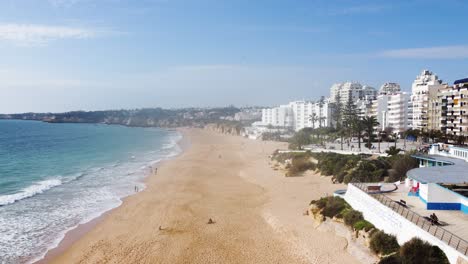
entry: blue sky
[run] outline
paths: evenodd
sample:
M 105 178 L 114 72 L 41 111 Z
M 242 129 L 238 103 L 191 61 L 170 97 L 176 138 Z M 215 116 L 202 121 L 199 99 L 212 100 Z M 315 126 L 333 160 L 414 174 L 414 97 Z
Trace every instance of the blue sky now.
M 0 7 L 0 113 L 109 109 L 152 107 L 217 106 L 229 105 L 273 105 L 297 99 L 316 99 L 323 95 L 328 95 L 330 86 L 335 82 L 352 80 L 378 87 L 385 82 L 399 82 L 404 90 L 410 90 L 411 82 L 422 69 L 430 69 L 450 83 L 459 78 L 468 77 L 468 23 L 466 19 L 468 1 L 456 0 L 359 1 L 355 0 L 326 1 L 302 0 L 230 0 L 1 0 Z

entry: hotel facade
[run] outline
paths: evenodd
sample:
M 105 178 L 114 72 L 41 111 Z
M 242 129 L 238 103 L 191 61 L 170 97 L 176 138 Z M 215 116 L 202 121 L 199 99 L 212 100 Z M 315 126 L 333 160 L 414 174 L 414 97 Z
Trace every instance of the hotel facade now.
M 428 70 L 423 70 L 421 74 L 417 76 L 415 80 L 412 85 L 412 90 L 411 99 L 413 108 L 412 129 L 426 130 L 428 129 L 429 111 L 429 105 L 430 101 L 429 98 L 437 96 L 438 90 L 445 88 L 441 80 L 439 80 L 438 76 Z
M 274 127 L 289 128 L 298 131 L 307 127 L 313 128 L 328 127 L 332 125 L 332 117 L 331 119 L 332 109 L 328 100 L 329 99 L 322 99 L 319 101 L 295 101 L 291 102 L 286 105 L 282 105 L 278 107 L 268 108 L 262 110 L 262 118 L 261 125 L 268 126 L 270 125 Z
M 468 136 L 468 78 L 465 79 L 457 80 L 452 87 L 448 87 L 439 91 L 438 96 L 438 110 L 436 118 L 439 117 L 440 121 L 439 124 L 440 130 L 448 135 L 459 136 Z

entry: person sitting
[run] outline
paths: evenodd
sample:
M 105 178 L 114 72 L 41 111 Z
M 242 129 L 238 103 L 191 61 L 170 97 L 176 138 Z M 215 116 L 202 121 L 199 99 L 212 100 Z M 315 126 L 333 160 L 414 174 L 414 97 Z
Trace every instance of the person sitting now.
M 430 218 L 435 222 L 433 223 L 438 223 L 438 218 L 434 212 L 433 214 L 431 214 Z

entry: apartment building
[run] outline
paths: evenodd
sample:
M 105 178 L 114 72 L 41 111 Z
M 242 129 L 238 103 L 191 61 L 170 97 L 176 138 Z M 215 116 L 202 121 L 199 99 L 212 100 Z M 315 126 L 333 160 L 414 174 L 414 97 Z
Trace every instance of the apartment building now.
M 468 78 L 455 81 L 453 87 L 446 87 L 445 89 L 441 89 L 438 94 L 438 106 L 440 113 L 439 117 L 440 119 L 440 129 L 445 133 L 449 135 L 460 136 L 468 136 Z
M 364 86 L 357 82 L 346 82 L 342 83 L 337 83 L 333 85 L 330 89 L 330 102 L 335 103 L 338 94 L 340 97 L 340 103 L 345 106 L 350 99 L 355 103 L 359 100 L 362 100 L 366 98 L 375 98 L 377 92 L 375 88 L 366 85 Z
M 280 127 L 290 127 L 296 131 L 308 127 L 316 128 L 321 127 L 327 127 L 332 125 L 331 114 L 332 108 L 331 108 L 328 100 L 322 100 L 317 102 L 301 100 L 303 101 L 293 101 L 286 105 L 282 105 L 278 107 L 270 108 L 262 110 L 262 124 Z
M 380 96 L 382 94 L 395 94 L 401 92 L 401 89 L 399 84 L 397 83 L 389 82 L 384 84 L 383 84 L 380 89 L 379 92 Z
M 279 105 L 281 106 L 277 107 L 262 109 L 262 124 L 266 125 L 270 125 L 274 127 L 288 128 L 292 128 L 294 123 L 294 118 L 292 110 L 289 105 Z
M 412 85 L 412 90 L 411 99 L 413 107 L 412 121 L 412 125 L 413 129 L 428 130 L 429 111 L 430 99 L 436 97 L 439 89 L 443 89 L 444 87 L 441 80 L 439 80 L 438 76 L 431 72 L 427 70 L 423 70 L 421 74 L 417 76 L 415 80 Z
M 402 132 L 406 130 L 411 126 L 410 117 L 412 110 L 410 95 L 405 92 L 401 92 L 400 85 L 396 83 L 384 83 L 379 90 L 379 94 L 376 99 L 371 101 L 370 108 L 368 115 L 376 117 L 376 118 L 379 123 L 378 130 L 384 130 L 390 128 L 396 132 Z

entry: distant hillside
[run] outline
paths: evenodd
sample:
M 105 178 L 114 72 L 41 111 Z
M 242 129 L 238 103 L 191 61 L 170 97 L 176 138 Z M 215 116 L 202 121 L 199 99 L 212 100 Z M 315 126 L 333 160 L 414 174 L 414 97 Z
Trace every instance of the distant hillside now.
M 209 123 L 231 122 L 225 120 L 232 120 L 233 116 L 241 110 L 234 107 L 227 107 L 225 108 L 196 108 L 174 109 L 150 108 L 146 109 L 126 110 L 92 111 L 77 111 L 62 113 L 29 113 L 0 115 L 0 119 L 34 120 L 55 123 L 91 123 L 114 124 L 139 127 L 162 127 L 169 128 L 185 126 L 198 126 L 202 127 Z

